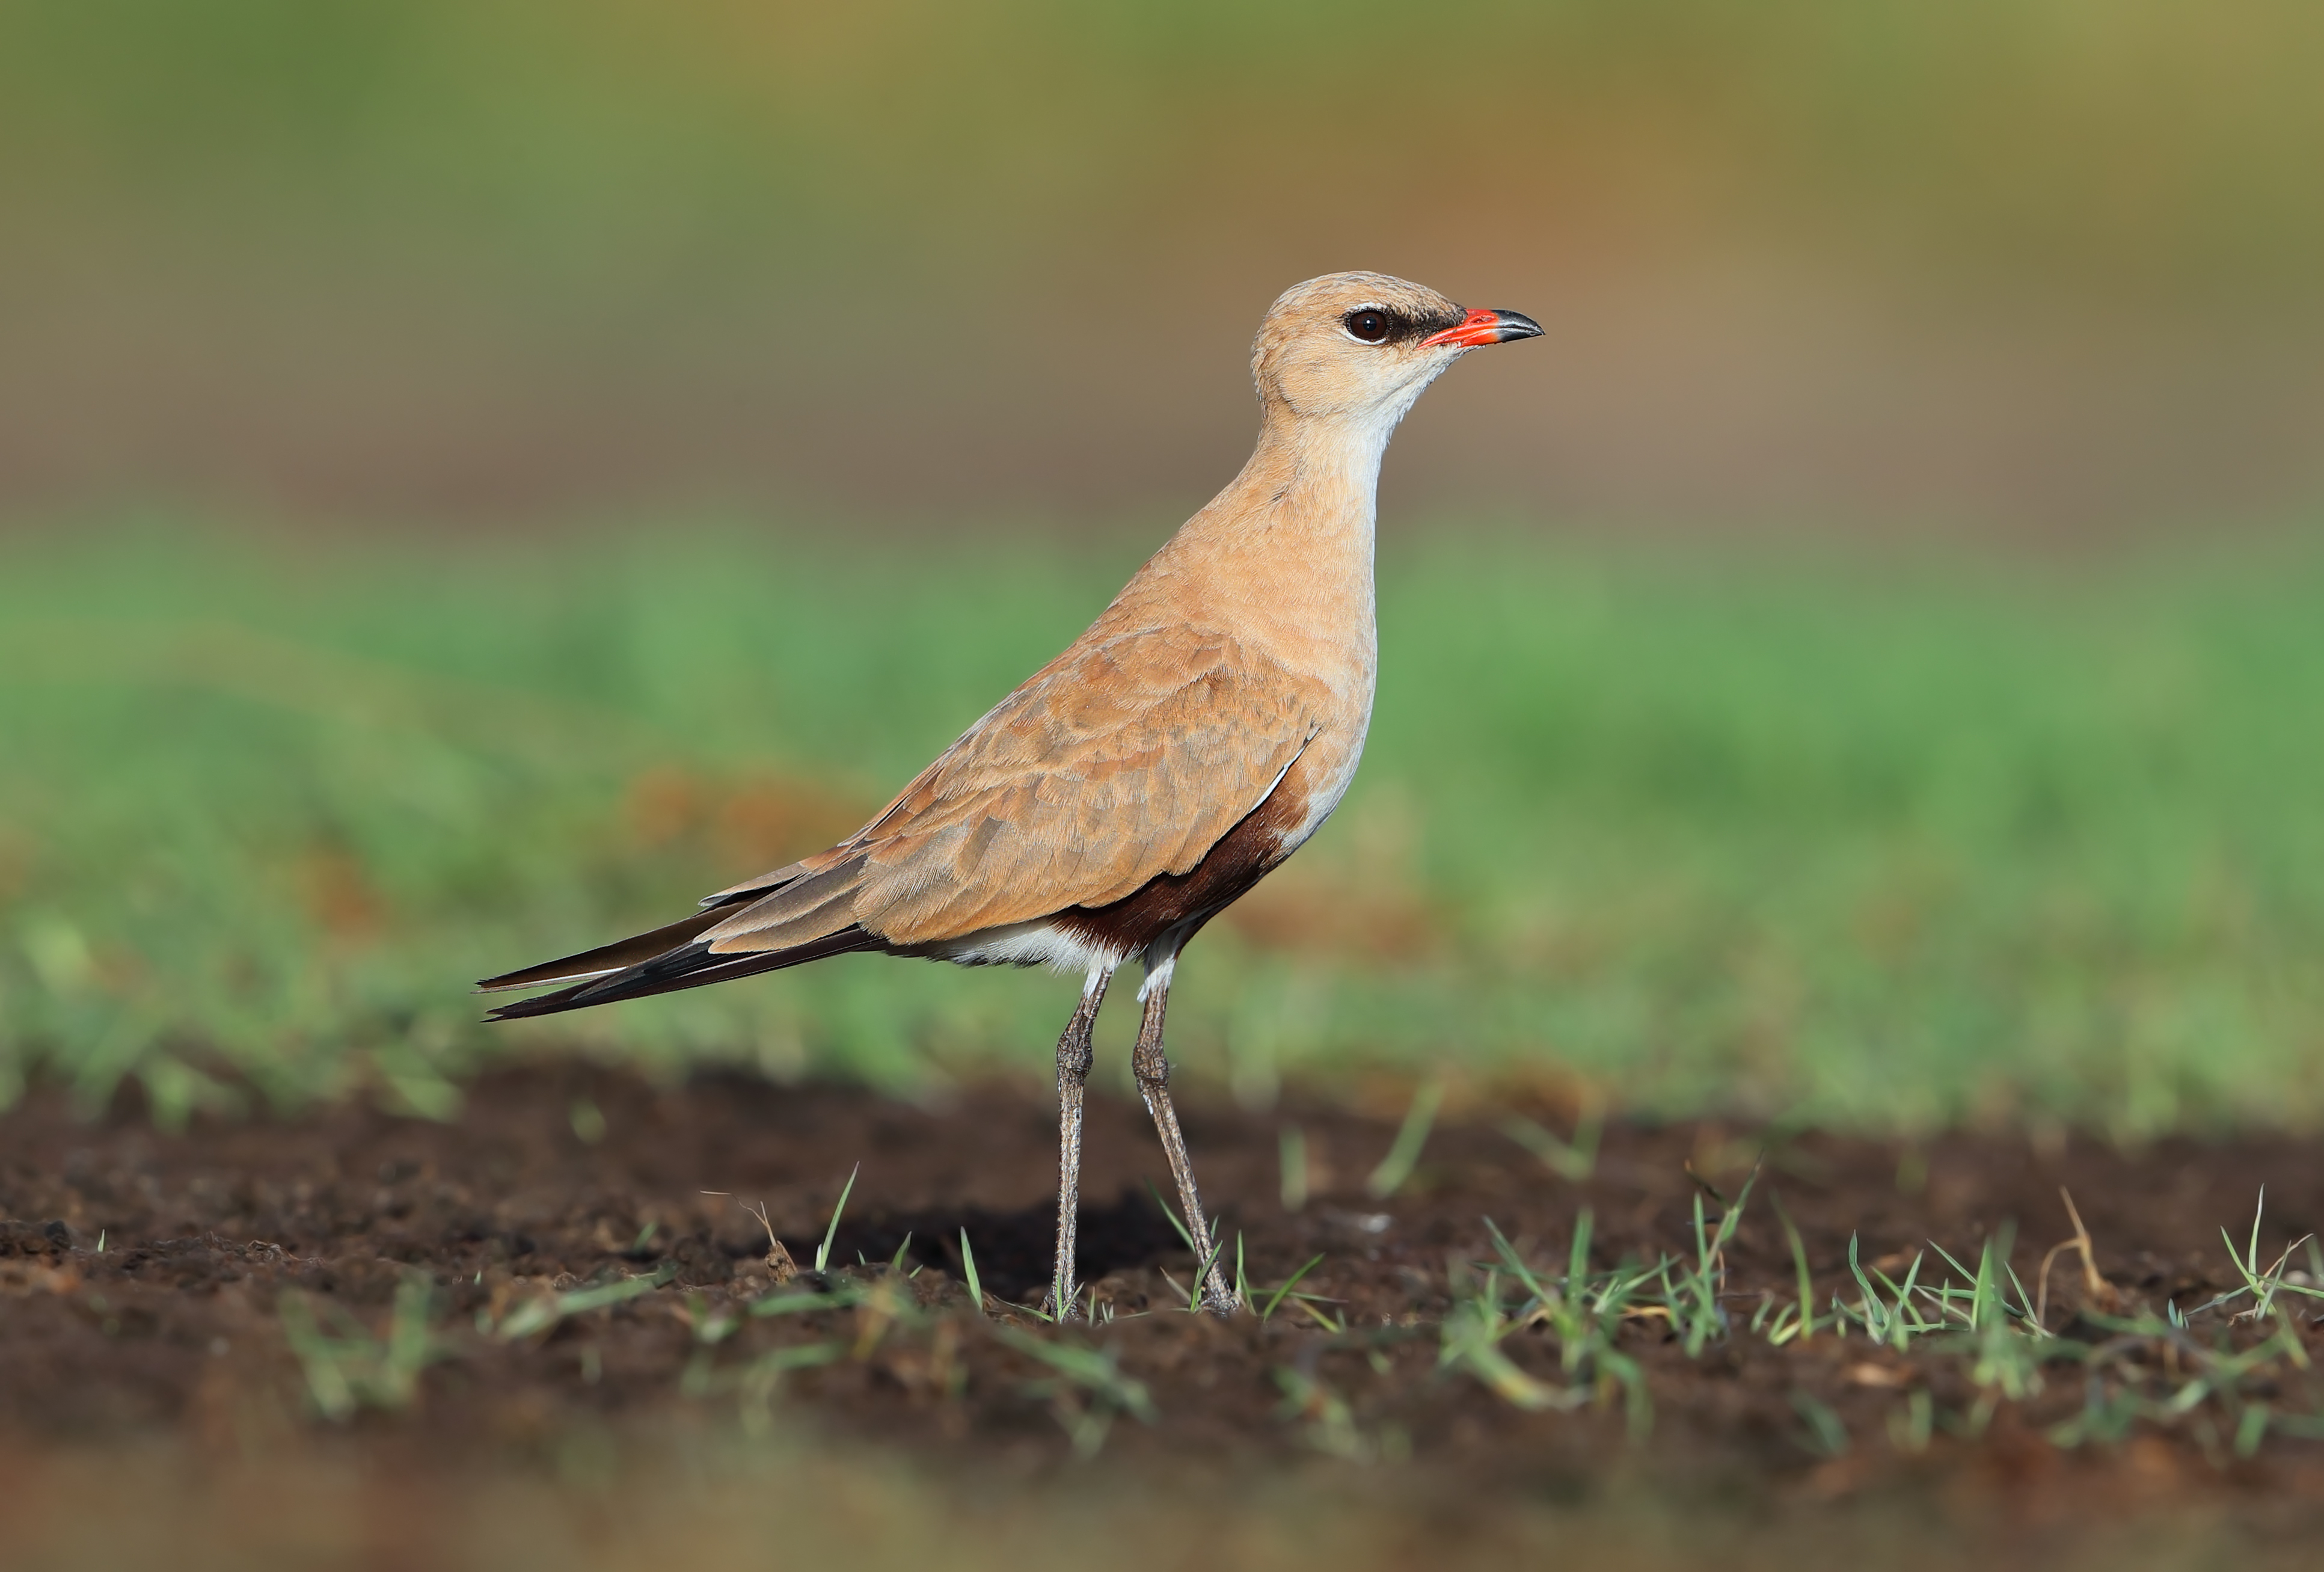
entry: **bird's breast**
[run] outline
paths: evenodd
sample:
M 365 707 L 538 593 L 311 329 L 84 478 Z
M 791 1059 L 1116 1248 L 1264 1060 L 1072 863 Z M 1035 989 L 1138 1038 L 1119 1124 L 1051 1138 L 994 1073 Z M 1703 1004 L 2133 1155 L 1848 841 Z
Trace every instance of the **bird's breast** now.
M 1286 810 L 1279 816 L 1282 855 L 1287 856 L 1313 835 L 1339 806 L 1353 780 L 1361 756 L 1369 726 L 1370 698 L 1368 685 L 1361 707 L 1342 725 L 1321 729 L 1288 772 L 1278 790 L 1303 794 L 1304 800 L 1286 803 Z

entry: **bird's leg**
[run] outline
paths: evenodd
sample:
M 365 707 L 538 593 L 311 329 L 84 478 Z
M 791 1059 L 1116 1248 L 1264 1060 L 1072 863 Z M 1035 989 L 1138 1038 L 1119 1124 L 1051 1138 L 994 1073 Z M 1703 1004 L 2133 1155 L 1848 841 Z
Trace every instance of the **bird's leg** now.
M 1082 1152 L 1084 1086 L 1093 1059 L 1092 1034 L 1111 975 L 1110 968 L 1092 968 L 1080 1002 L 1056 1048 L 1060 1126 L 1058 1207 L 1050 1310 L 1059 1322 L 1071 1318 L 1076 1290 L 1074 1277 L 1077 1234 L 1078 1177 Z
M 1206 1272 L 1198 1290 L 1206 1308 L 1218 1314 L 1231 1314 L 1240 1307 L 1224 1275 L 1197 1192 L 1191 1164 L 1167 1088 L 1169 1068 L 1163 1043 L 1164 1017 L 1174 957 L 1152 969 L 1139 992 L 1144 1009 L 1132 1058 L 1132 1070 L 1147 1106 L 1154 1120 L 1176 1185 L 1185 1224 L 1198 1259 L 1196 1271 Z

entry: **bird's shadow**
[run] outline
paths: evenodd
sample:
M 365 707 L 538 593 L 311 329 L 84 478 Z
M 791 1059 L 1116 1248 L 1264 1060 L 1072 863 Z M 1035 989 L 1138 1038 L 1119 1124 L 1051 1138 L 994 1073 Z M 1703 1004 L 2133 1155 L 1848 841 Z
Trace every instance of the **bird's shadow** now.
M 1049 1289 L 1056 1212 L 1047 1206 L 1005 1212 L 973 1207 L 934 1208 L 841 1222 L 831 1254 L 835 1262 L 884 1262 L 904 1249 L 906 1262 L 938 1268 L 956 1278 L 965 1277 L 960 1241 L 965 1232 L 983 1289 L 1007 1301 L 1033 1304 Z M 1185 1248 L 1173 1222 L 1145 1190 L 1125 1188 L 1109 1206 L 1080 1207 L 1075 1257 L 1077 1280 L 1090 1282 L 1120 1270 L 1144 1266 Z

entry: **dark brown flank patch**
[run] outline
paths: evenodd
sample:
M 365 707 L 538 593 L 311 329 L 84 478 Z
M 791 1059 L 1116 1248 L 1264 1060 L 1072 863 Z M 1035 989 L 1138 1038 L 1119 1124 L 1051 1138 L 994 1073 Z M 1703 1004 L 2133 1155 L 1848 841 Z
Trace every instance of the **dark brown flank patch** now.
M 1185 874 L 1161 874 L 1126 898 L 1100 908 L 1074 907 L 1056 915 L 1056 926 L 1075 939 L 1138 952 L 1171 929 L 1191 922 L 1195 929 L 1236 901 L 1289 856 L 1283 846 L 1288 832 L 1305 819 L 1312 794 L 1303 757 L 1293 763 L 1268 798 L 1236 825 Z

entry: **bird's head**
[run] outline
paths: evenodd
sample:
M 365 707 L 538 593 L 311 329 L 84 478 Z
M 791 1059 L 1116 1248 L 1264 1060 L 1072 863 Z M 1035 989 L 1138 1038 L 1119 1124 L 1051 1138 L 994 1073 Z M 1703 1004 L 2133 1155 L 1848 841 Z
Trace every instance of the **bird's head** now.
M 1262 402 L 1306 419 L 1336 419 L 1391 427 L 1431 381 L 1468 349 L 1539 335 L 1543 330 L 1531 319 L 1511 311 L 1465 309 L 1428 288 L 1381 273 L 1354 272 L 1329 274 L 1296 285 L 1276 301 L 1260 327 L 1253 349 L 1253 371 Z

